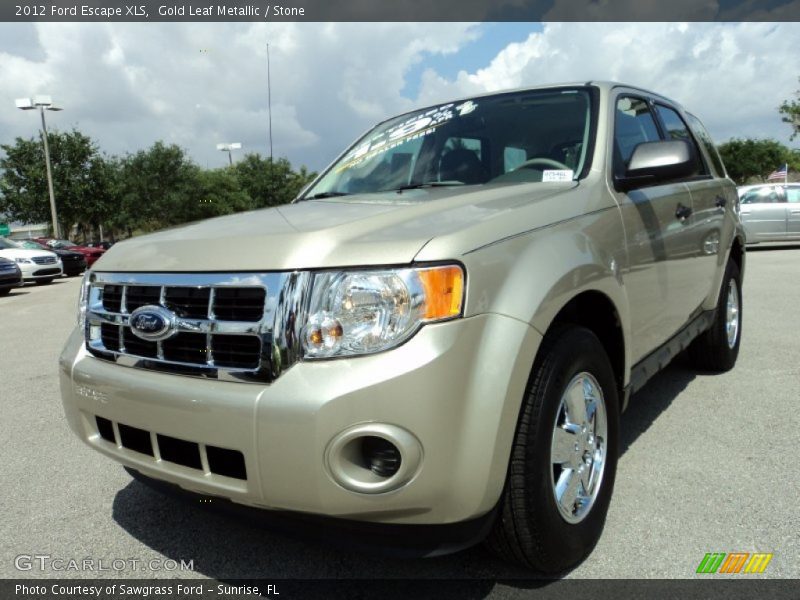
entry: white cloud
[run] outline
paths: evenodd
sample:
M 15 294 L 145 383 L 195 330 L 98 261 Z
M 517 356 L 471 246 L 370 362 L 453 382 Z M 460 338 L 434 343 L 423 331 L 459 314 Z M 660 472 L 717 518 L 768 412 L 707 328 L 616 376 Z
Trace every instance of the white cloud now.
M 432 55 L 455 55 L 481 34 L 481 26 L 453 23 L 170 23 L 166 24 L 28 23 L 0 25 L 0 144 L 36 134 L 37 119 L 13 109 L 13 98 L 49 92 L 66 110 L 50 116 L 49 124 L 64 130 L 74 126 L 96 139 L 105 151 L 116 154 L 135 151 L 161 139 L 181 145 L 202 165 L 222 166 L 227 158 L 215 150 L 217 142 L 243 142 L 245 151 L 267 152 L 266 42 L 270 42 L 274 147 L 277 155 L 319 169 L 368 126 L 391 115 L 423 105 L 483 91 L 554 82 L 612 78 L 655 90 L 683 103 L 704 120 L 717 141 L 733 136 L 773 137 L 788 143 L 789 128 L 781 122 L 775 108 L 797 90 L 800 61 L 796 49 L 800 25 L 793 23 L 551 23 L 522 41 L 509 44 L 495 56 L 485 56 L 482 68 L 451 74 L 425 69 L 415 101 L 402 96 L 409 71 Z M 714 1 L 697 3 L 698 10 L 709 10 Z M 552 11 L 564 8 L 559 0 Z
M 800 73 L 800 56 L 797 52 L 797 41 L 800 37 L 800 24 L 794 23 L 550 23 L 539 33 L 532 33 L 525 41 L 508 45 L 483 68 L 473 72 L 462 71 L 449 80 L 429 71 L 424 74 L 420 94 L 421 104 L 433 103 L 448 98 L 513 87 L 570 81 L 615 80 L 650 89 L 678 101 L 700 117 L 718 141 L 736 137 L 773 137 L 787 144 L 790 130 L 780 119 L 776 109 L 783 100 L 794 97 Z
M 63 129 L 75 127 L 97 139 L 103 149 L 114 154 L 137 151 L 160 139 L 184 146 L 201 165 L 224 165 L 224 157 L 215 150 L 216 142 L 242 141 L 245 151 L 267 152 L 268 129 L 266 43 L 270 42 L 273 135 L 276 154 L 319 169 L 357 134 L 376 121 L 414 106 L 401 95 L 408 69 L 429 54 L 454 53 L 478 35 L 475 25 L 453 23 L 437 24 L 398 23 L 344 24 L 333 23 L 91 24 L 42 23 L 34 26 L 0 25 L 0 106 L 12 107 L 14 98 L 39 93 L 50 93 L 66 110 L 50 117 L 49 125 Z M 0 144 L 36 134 L 36 122 L 15 110 L 0 110 Z

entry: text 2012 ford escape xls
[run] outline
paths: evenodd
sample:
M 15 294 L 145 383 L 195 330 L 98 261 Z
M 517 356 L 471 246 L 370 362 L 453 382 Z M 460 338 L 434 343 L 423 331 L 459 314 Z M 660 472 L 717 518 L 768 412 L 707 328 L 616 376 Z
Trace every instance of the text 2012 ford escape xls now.
M 585 558 L 600 537 L 614 486 L 619 446 L 620 415 L 630 395 L 686 346 L 699 369 L 723 371 L 734 367 L 740 345 L 744 238 L 736 212 L 737 193 L 699 119 L 662 96 L 623 84 L 592 83 L 534 88 L 474 97 L 407 113 L 379 124 L 348 149 L 292 204 L 188 225 L 114 245 L 86 276 L 80 300 L 80 317 L 60 359 L 63 402 L 70 426 L 85 443 L 143 476 L 244 505 L 411 531 L 434 531 L 468 545 L 483 538 L 501 555 L 542 572 L 559 572 Z

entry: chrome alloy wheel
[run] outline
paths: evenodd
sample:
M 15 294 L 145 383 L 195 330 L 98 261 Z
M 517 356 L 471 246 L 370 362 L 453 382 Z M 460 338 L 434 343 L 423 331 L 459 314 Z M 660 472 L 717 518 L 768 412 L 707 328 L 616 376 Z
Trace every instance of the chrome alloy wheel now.
M 738 288 L 736 280 L 731 278 L 729 282 L 726 306 L 726 329 L 727 341 L 729 348 L 733 349 L 735 347 L 738 337 L 740 321 L 740 314 Z
M 574 524 L 581 522 L 589 513 L 598 495 L 602 482 L 606 458 L 608 433 L 606 411 L 602 390 L 594 376 L 587 372 L 581 372 L 571 380 L 561 398 L 554 425 L 551 446 L 551 483 L 555 500 L 562 517 L 568 522 Z

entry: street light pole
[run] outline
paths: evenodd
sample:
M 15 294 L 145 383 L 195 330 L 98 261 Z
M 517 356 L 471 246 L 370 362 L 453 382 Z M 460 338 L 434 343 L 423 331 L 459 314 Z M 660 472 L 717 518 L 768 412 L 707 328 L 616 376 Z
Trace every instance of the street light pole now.
M 242 149 L 242 143 L 221 143 L 216 145 L 216 149 L 220 151 L 227 152 L 229 159 L 229 167 L 233 167 L 232 152 L 233 149 Z
M 57 240 L 61 238 L 59 224 L 57 219 L 57 215 L 51 166 L 48 139 L 44 109 L 44 105 L 39 105 L 42 124 L 42 135 L 44 148 L 48 187 L 51 215 L 54 236 Z
M 55 238 L 61 238 L 60 231 L 58 222 L 50 157 L 45 115 L 45 110 L 54 111 L 59 111 L 63 109 L 54 106 L 50 97 L 41 95 L 30 98 L 16 99 L 16 107 L 22 110 L 33 110 L 38 108 L 40 111 L 42 126 L 42 136 L 45 158 L 48 189 L 53 232 Z

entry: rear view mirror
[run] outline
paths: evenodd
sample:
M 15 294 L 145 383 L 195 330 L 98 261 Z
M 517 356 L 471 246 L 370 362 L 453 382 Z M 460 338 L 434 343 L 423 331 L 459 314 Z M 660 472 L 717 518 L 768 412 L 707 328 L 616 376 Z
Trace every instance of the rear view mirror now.
M 636 146 L 624 175 L 616 178 L 617 187 L 623 191 L 687 177 L 695 174 L 698 170 L 698 160 L 691 145 L 685 140 L 645 142 Z

